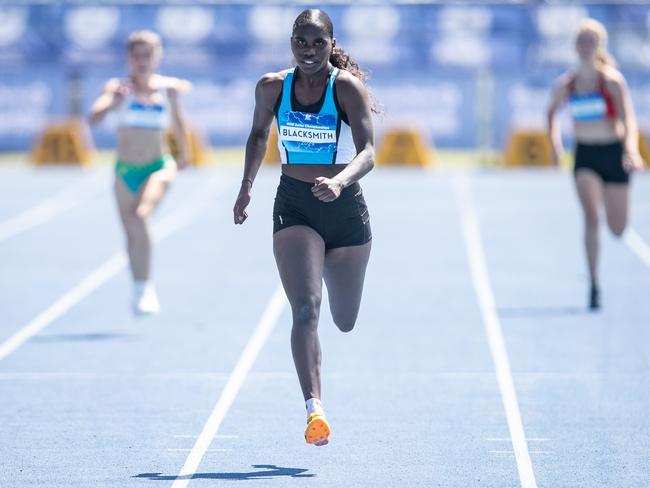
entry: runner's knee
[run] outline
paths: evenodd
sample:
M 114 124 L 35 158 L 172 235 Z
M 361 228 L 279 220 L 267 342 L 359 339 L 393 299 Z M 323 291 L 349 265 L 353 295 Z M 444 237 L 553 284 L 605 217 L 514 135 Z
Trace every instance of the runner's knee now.
M 126 233 L 129 240 L 138 240 L 141 236 L 147 232 L 146 219 L 139 214 L 138 209 L 135 209 L 125 214 L 123 220 Z
M 337 307 L 335 308 L 331 307 L 331 311 L 334 322 L 338 329 L 342 332 L 346 333 L 351 331 L 355 328 L 356 321 L 358 314 L 358 310 L 351 313 L 343 309 L 343 307 Z
M 153 208 L 153 204 L 148 201 L 142 201 L 137 207 L 135 211 L 135 217 L 141 220 L 145 220 L 151 215 Z
M 321 301 L 321 297 L 315 294 L 304 296 L 292 301 L 292 305 L 294 325 L 312 327 L 316 327 L 318 322 Z
M 346 332 L 344 333 L 351 332 L 354 328 L 356 323 L 356 319 L 344 318 L 334 318 L 334 322 L 341 332 Z
M 585 209 L 584 216 L 585 214 L 585 224 L 587 228 L 597 228 L 599 223 L 599 218 L 597 209 Z
M 626 226 L 626 222 L 624 221 L 618 222 L 614 222 L 610 220 L 608 223 L 609 228 L 613 235 L 617 237 L 621 237 L 623 234 L 625 230 Z

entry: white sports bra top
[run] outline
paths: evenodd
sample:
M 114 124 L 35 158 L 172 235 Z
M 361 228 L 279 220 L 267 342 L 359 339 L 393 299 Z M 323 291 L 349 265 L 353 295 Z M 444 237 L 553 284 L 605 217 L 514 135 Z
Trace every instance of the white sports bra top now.
M 162 97 L 161 103 L 144 103 L 134 98 L 133 95 L 128 95 L 117 112 L 117 123 L 118 127 L 154 129 L 161 130 L 168 127 L 170 118 L 169 111 L 169 105 L 165 88 L 158 90 Z

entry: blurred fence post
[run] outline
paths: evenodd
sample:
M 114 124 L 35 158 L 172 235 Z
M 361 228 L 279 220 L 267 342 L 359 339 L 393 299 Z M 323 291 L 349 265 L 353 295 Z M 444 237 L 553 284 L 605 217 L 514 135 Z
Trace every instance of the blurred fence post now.
M 480 164 L 489 164 L 494 162 L 493 160 L 494 114 L 494 106 L 493 102 L 494 94 L 494 79 L 490 68 L 484 67 L 478 70 L 476 82 L 477 84 L 477 101 L 476 106 L 477 128 L 477 144 L 479 151 Z
M 67 103 L 68 107 L 68 115 L 72 118 L 83 118 L 83 83 L 81 74 L 79 68 L 73 67 L 67 71 L 66 78 Z

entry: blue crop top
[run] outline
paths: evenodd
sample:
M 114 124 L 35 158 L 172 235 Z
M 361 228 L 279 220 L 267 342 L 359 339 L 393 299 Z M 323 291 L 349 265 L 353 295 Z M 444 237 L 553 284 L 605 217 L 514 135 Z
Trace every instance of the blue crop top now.
M 601 73 L 599 80 L 598 88 L 596 91 L 585 93 L 577 93 L 575 87 L 576 80 L 575 75 L 569 82 L 569 103 L 574 120 L 580 122 L 603 120 L 616 117 L 616 112 L 613 101 L 610 94 L 606 90 L 604 78 Z
M 294 94 L 295 68 L 288 71 L 284 80 L 282 92 L 276 108 L 276 114 L 278 134 L 278 147 L 283 164 L 348 164 L 357 154 L 346 115 L 341 111 L 336 100 L 334 84 L 340 69 L 334 68 L 330 74 L 321 100 L 310 107 L 299 106 Z

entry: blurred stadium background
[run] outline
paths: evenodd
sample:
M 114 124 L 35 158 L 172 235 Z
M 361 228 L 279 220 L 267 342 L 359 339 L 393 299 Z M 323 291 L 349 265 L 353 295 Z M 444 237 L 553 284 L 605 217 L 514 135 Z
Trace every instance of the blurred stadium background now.
M 610 49 L 627 77 L 642 131 L 650 131 L 650 4 L 631 4 L 521 1 L 479 3 L 451 2 L 318 2 L 333 18 L 337 40 L 371 73 L 370 86 L 387 113 L 376 122 L 379 137 L 390 127 L 409 127 L 438 149 L 481 150 L 481 154 L 501 152 L 512 129 L 544 129 L 549 90 L 555 78 L 574 61 L 572 37 L 579 20 L 590 15 L 604 23 L 610 32 Z M 262 73 L 281 69 L 290 63 L 289 35 L 292 21 L 305 2 L 172 1 L 2 1 L 0 9 L 0 153 L 28 151 L 48 123 L 67 117 L 84 116 L 108 77 L 126 75 L 124 42 L 130 31 L 146 28 L 157 31 L 163 37 L 165 51 L 161 72 L 190 79 L 195 87 L 183 100 L 188 121 L 207 145 L 217 148 L 242 147 L 250 126 L 255 82 Z M 92 135 L 96 148 L 109 149 L 115 145 L 115 131 L 110 122 L 93 129 Z M 567 142 L 571 139 L 569 119 L 562 124 Z
M 5 257 L 0 276 L 0 429 L 0 487 L 91 487 L 170 486 L 234 486 L 239 479 L 262 486 L 359 487 L 443 486 L 452 488 L 495 487 L 542 487 L 648 487 L 650 314 L 650 246 L 650 176 L 635 178 L 631 199 L 632 217 L 624 245 L 602 233 L 606 307 L 597 315 L 583 312 L 587 280 L 579 240 L 582 218 L 567 172 L 484 170 L 481 165 L 498 165 L 513 131 L 534 131 L 514 153 L 514 163 L 544 163 L 546 107 L 554 79 L 574 62 L 573 35 L 582 17 L 593 17 L 607 25 L 609 46 L 629 84 L 641 130 L 650 136 L 650 5 L 537 1 L 501 2 L 321 1 L 315 5 L 302 2 L 0 0 L 0 239 Z M 436 159 L 444 165 L 479 165 L 477 170 L 424 171 L 383 168 L 362 182 L 371 207 L 374 242 L 359 328 L 341 340 L 323 304 L 322 322 L 327 400 L 338 438 L 323 453 L 305 450 L 301 440 L 304 418 L 290 353 L 290 311 L 275 306 L 281 293 L 271 253 L 271 209 L 279 168 L 267 167 L 259 173 L 247 228 L 232 225 L 232 205 L 240 182 L 243 148 L 252 120 L 254 85 L 261 74 L 289 66 L 291 21 L 306 6 L 322 6 L 332 17 L 338 42 L 371 73 L 370 85 L 386 114 L 375 121 L 381 156 L 392 129 L 407 129 L 394 139 L 393 163 Z M 27 164 L 46 129 L 63 120 L 82 121 L 108 77 L 126 76 L 125 41 L 131 31 L 146 28 L 159 32 L 164 42 L 162 73 L 190 79 L 194 89 L 183 96 L 184 113 L 206 149 L 204 162 L 215 166 L 184 172 L 154 220 L 156 277 L 165 313 L 137 324 L 126 307 L 129 283 L 121 233 L 109 183 L 116 139 L 111 119 L 92 129 L 73 124 L 96 151 L 86 154 L 90 169 L 67 165 L 38 167 Z M 565 111 L 562 126 L 567 147 L 571 144 L 571 123 Z M 66 130 L 54 134 L 68 148 Z

